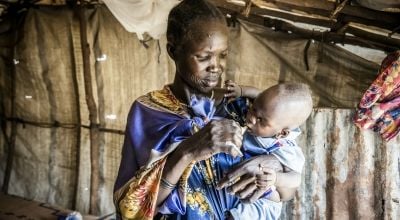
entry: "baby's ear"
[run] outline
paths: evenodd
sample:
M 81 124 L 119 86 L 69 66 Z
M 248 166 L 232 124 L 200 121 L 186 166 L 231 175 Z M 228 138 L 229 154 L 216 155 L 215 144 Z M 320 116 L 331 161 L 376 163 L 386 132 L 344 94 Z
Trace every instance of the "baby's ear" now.
M 167 51 L 170 57 L 174 60 L 175 60 L 175 54 L 176 48 L 173 44 L 168 42 L 167 45 Z
M 276 138 L 279 138 L 277 139 L 281 138 L 285 138 L 290 134 L 290 130 L 287 128 L 285 128 L 281 130 L 276 136 Z

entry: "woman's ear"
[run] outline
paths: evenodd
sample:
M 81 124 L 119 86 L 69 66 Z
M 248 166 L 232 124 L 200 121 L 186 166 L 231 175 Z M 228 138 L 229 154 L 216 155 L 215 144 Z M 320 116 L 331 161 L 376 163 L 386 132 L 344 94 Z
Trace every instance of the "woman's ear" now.
M 285 128 L 281 130 L 276 136 L 276 138 L 285 138 L 290 134 L 290 130 L 287 128 Z
M 175 53 L 176 49 L 175 46 L 170 43 L 167 43 L 167 51 L 169 56 L 174 60 L 175 60 Z

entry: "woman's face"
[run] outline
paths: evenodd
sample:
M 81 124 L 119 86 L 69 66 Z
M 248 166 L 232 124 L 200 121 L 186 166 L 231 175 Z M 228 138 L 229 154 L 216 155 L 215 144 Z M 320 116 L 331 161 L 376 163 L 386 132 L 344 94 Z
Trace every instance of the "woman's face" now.
M 192 36 L 187 39 L 176 52 L 173 58 L 176 65 L 176 72 L 183 81 L 191 87 L 202 93 L 207 93 L 209 92 L 218 85 L 221 75 L 225 71 L 228 42 L 228 31 L 226 25 L 218 22 L 195 22 L 197 23 L 192 25 L 188 35 Z

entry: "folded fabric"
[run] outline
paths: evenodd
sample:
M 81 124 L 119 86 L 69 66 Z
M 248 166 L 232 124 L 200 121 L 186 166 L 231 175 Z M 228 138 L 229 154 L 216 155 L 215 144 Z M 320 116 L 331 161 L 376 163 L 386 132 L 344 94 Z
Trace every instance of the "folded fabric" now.
M 400 131 L 400 55 L 400 51 L 389 54 L 382 62 L 378 76 L 365 93 L 362 98 L 357 109 L 354 120 L 355 124 L 360 127 L 366 129 L 371 129 L 376 132 L 379 132 L 382 137 L 385 141 L 388 141 L 395 137 Z

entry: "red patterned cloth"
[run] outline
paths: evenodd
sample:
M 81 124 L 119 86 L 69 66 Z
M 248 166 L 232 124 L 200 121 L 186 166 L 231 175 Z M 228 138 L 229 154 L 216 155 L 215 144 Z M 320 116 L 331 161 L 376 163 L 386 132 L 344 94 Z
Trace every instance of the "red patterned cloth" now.
M 395 137 L 400 131 L 400 51 L 396 51 L 396 52 L 389 54 L 382 62 L 378 77 L 375 80 L 364 94 L 358 106 L 354 121 L 357 126 L 366 129 L 371 129 L 379 133 L 385 141 L 388 141 Z

